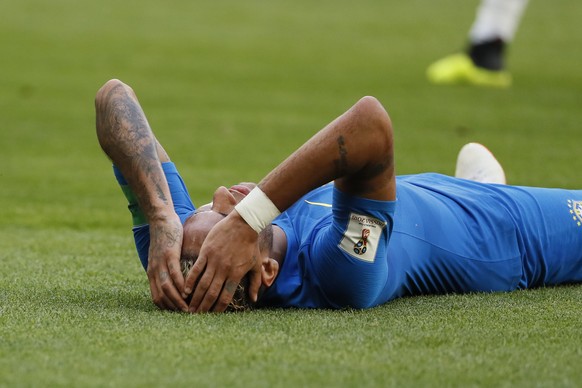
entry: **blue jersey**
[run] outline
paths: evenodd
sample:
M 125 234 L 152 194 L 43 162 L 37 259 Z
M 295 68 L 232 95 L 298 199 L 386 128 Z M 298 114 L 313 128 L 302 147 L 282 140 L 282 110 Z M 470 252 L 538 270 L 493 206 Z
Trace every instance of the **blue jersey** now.
M 329 308 L 353 307 L 358 308 L 372 307 L 402 296 L 455 292 L 506 291 L 517 289 L 582 281 L 582 190 L 551 189 L 485 184 L 434 174 L 422 174 L 397 177 L 397 200 L 393 202 L 370 200 L 346 195 L 328 184 L 307 194 L 273 222 L 285 231 L 287 239 L 286 255 L 274 284 L 262 295 L 260 303 L 267 306 Z M 114 168 L 117 179 L 128 199 L 134 222 L 133 230 L 137 251 L 145 270 L 148 262 L 149 229 L 132 193 L 118 169 Z M 176 211 L 183 222 L 196 210 L 173 162 L 162 163 Z
M 537 286 L 582 281 L 582 191 L 532 188 L 478 183 L 435 174 L 397 177 L 397 200 L 393 202 L 373 201 L 349 196 L 328 185 L 309 193 L 273 222 L 282 228 L 288 239 L 286 256 L 276 280 L 262 297 L 262 305 L 279 306 L 338 308 L 350 306 L 357 308 L 372 307 L 402 296 L 456 292 L 506 291 Z

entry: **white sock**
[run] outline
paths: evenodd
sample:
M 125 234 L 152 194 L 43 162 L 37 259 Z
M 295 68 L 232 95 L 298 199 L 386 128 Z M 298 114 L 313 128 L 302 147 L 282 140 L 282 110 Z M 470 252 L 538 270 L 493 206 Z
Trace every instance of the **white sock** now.
M 528 3 L 528 0 L 482 0 L 477 12 L 476 18 L 469 33 L 469 39 L 472 44 L 477 44 L 500 38 L 507 43 L 512 41 L 524 11 Z

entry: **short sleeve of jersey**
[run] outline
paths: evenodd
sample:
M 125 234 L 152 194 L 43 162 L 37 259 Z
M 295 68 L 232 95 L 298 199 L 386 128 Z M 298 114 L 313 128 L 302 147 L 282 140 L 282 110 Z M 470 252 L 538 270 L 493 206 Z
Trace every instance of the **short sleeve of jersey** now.
M 196 209 L 190 198 L 190 196 L 182 178 L 173 162 L 164 162 L 161 165 L 169 187 L 175 211 L 180 218 L 182 224 L 193 214 Z M 149 224 L 145 223 L 140 225 L 134 225 L 132 229 L 136 248 L 143 268 L 147 270 L 148 260 L 148 253 L 150 242 Z M 126 180 L 119 169 L 113 165 L 113 171 L 118 182 L 125 194 L 129 195 L 128 199 L 130 202 L 128 207 L 132 213 L 142 213 L 135 196 L 131 190 Z
M 333 187 L 332 223 L 318 230 L 314 235 L 309 251 L 309 260 L 306 277 L 314 276 L 314 284 L 320 291 L 326 302 L 333 308 L 351 307 L 364 308 L 374 306 L 388 278 L 387 249 L 393 225 L 396 201 L 378 201 L 348 195 Z

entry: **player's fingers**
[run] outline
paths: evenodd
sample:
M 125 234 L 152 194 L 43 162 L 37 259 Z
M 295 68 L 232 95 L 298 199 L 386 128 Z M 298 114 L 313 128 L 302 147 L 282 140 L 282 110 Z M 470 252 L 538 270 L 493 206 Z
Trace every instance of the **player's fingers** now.
M 186 312 L 188 308 L 183 296 L 183 277 L 179 269 L 179 262 L 173 260 L 168 263 L 167 269 L 163 264 L 157 273 L 158 277 L 157 279 L 158 287 L 163 295 L 167 306 L 171 306 L 173 310 L 180 310 Z M 178 285 L 174 282 L 178 280 Z M 171 303 L 168 305 L 167 300 Z
M 172 279 L 167 271 L 160 271 L 160 280 L 159 287 L 161 288 L 161 292 L 163 296 L 163 300 L 165 305 L 172 310 L 180 310 L 185 312 L 189 309 L 185 301 L 174 285 Z
M 164 293 L 160 284 L 159 278 L 155 276 L 155 270 L 148 268 L 147 272 L 148 276 L 153 303 L 159 308 L 163 310 L 176 310 L 175 305 L 171 301 Z
M 160 292 L 159 291 L 156 280 L 152 273 L 152 271 L 148 268 L 147 274 L 148 276 L 149 283 L 152 300 L 155 305 L 160 309 L 164 309 L 165 307 L 162 300 L 162 296 Z
M 189 271 L 186 277 L 184 285 L 184 291 L 186 295 L 190 295 L 194 289 L 196 282 L 204 270 L 206 266 L 206 258 L 202 256 L 199 256 L 195 263 Z
M 182 296 L 183 299 L 187 296 L 184 293 L 184 277 L 181 271 L 180 266 L 179 260 L 175 259 L 168 263 L 168 270 L 173 283 L 177 290 Z
M 225 281 L 225 279 L 217 274 L 216 274 L 212 281 L 207 290 L 201 302 L 198 306 L 196 312 L 209 312 L 213 307 L 217 301 L 222 292 Z M 232 294 L 227 303 L 228 304 L 232 298 Z M 227 296 L 224 297 L 227 298 Z
M 213 312 L 224 312 L 232 300 L 233 297 L 239 283 L 229 280 L 228 279 L 225 283 L 221 293 L 217 301 L 212 309 Z
M 168 297 L 164 295 L 163 297 L 162 295 L 162 303 L 164 307 L 161 309 L 173 311 L 178 311 L 179 309 L 180 308 L 176 307 L 174 303 Z
M 207 267 L 202 275 L 198 281 L 194 290 L 192 296 L 189 309 L 190 312 L 198 312 L 200 305 L 213 281 L 215 274 L 213 268 Z

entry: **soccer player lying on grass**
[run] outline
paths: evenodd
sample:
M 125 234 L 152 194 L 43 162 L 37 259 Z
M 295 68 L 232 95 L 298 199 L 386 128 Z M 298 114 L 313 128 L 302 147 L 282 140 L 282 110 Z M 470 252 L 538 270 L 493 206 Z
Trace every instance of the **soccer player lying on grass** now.
M 365 97 L 315 135 L 258 183 L 217 188 L 212 203 L 195 210 L 175 166 L 154 136 L 132 89 L 118 80 L 110 80 L 99 91 L 96 98 L 97 132 L 100 144 L 115 165 L 115 173 L 129 201 L 133 216 L 135 241 L 142 264 L 147 270 L 153 301 L 159 308 L 194 312 L 225 311 L 236 293 L 258 306 L 330 308 L 370 308 L 404 296 L 431 294 L 506 291 L 582 281 L 582 190 L 533 188 L 484 183 L 492 180 L 503 184 L 504 176 L 501 167 L 484 147 L 473 144 L 461 151 L 456 175 L 483 181 L 479 182 L 436 174 L 423 174 L 395 177 L 394 170 L 392 125 L 386 111 L 375 98 Z M 184 279 L 180 266 L 181 262 L 192 266 Z M 246 282 L 246 291 L 238 287 Z

